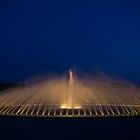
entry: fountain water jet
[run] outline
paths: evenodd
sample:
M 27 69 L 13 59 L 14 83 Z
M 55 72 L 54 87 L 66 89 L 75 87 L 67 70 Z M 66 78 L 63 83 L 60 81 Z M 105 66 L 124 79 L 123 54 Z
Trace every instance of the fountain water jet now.
M 77 84 L 73 82 L 75 82 L 74 79 L 75 81 L 72 70 L 70 68 L 69 73 L 68 88 L 68 94 L 67 92 L 68 95 L 67 96 L 66 103 L 61 106 L 61 108 L 73 109 L 82 108 L 78 105 L 76 105 L 76 93 L 77 91 L 74 85 Z
M 69 92 L 68 90 L 68 96 L 67 103 L 69 107 L 72 107 L 72 102 L 74 91 L 74 83 L 73 74 L 71 70 L 69 70 L 69 90 L 68 88 Z

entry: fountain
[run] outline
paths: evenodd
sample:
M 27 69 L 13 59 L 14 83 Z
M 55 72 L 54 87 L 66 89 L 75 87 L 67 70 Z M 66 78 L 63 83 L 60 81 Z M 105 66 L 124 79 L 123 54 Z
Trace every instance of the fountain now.
M 74 76 L 72 70 L 69 70 L 69 79 L 65 78 L 52 78 L 36 84 L 32 84 L 25 87 L 3 91 L 0 92 L 0 115 L 9 115 L 26 116 L 57 117 L 93 117 L 116 116 L 131 116 L 140 115 L 140 91 L 139 87 L 137 87 L 127 82 L 121 81 L 116 80 L 107 78 L 108 79 L 98 78 L 85 78 L 79 79 Z

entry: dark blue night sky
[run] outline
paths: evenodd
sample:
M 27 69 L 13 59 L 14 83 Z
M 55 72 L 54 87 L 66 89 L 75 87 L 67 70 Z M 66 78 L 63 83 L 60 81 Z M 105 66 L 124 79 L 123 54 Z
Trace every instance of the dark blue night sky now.
M 19 81 L 34 75 L 48 73 L 62 73 L 72 66 L 74 66 L 77 70 L 81 70 L 87 73 L 98 70 L 112 75 L 116 74 L 135 82 L 140 82 L 140 3 L 138 0 L 124 1 L 113 0 L 109 1 L 91 0 L 62 0 L 31 0 L 1 0 L 0 3 L 0 82 L 14 82 Z

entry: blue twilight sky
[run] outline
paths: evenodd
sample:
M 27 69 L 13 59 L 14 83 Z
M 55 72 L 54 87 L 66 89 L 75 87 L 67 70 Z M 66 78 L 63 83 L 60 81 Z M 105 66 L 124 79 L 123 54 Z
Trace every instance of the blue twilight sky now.
M 102 71 L 108 74 L 116 74 L 135 82 L 140 82 L 140 4 L 139 0 L 132 0 L 128 1 L 118 0 L 112 0 L 108 1 L 104 0 L 31 0 L 0 0 L 0 82 L 16 82 L 38 74 L 51 73 L 62 73 L 72 66 L 74 66 L 77 70 L 81 70 L 88 73 L 94 71 Z

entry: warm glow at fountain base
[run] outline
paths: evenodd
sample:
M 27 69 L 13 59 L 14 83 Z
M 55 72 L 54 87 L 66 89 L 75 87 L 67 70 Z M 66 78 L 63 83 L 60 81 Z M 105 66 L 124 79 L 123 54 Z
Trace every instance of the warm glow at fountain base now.
M 59 107 L 62 109 L 78 109 L 83 108 L 79 105 L 74 105 L 64 104 Z

